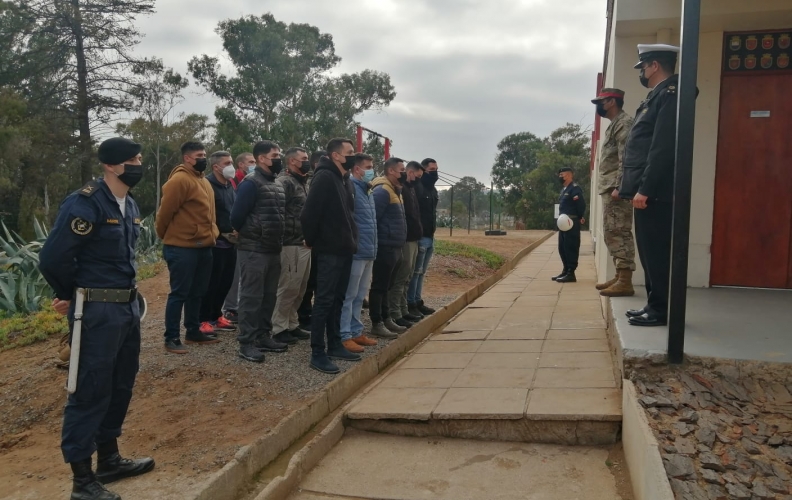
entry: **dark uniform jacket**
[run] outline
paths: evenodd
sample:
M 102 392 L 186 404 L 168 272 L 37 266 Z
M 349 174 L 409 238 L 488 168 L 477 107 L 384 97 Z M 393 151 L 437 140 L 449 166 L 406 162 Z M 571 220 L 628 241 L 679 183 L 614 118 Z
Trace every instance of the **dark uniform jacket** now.
M 277 178 L 276 182 L 280 184 L 283 188 L 286 202 L 285 207 L 285 230 L 283 238 L 283 246 L 302 246 L 304 242 L 303 234 L 300 217 L 307 197 L 307 192 L 306 183 L 307 177 L 300 177 L 285 169 Z
M 237 198 L 232 210 L 231 219 L 232 225 L 239 233 L 238 250 L 269 254 L 281 252 L 283 241 L 284 227 L 285 196 L 282 186 L 275 182 L 275 176 L 257 167 L 253 172 L 247 175 L 237 189 Z
M 235 190 L 233 185 L 230 181 L 223 185 L 212 173 L 207 178 L 214 193 L 214 197 L 216 224 L 221 234 L 217 239 L 227 241 L 222 235 L 234 232 L 231 222 L 231 211 L 235 201 Z
M 621 185 L 619 189 L 620 197 L 624 199 L 631 199 L 639 193 L 651 199 L 668 202 L 672 201 L 676 142 L 677 100 L 676 90 L 678 83 L 678 76 L 674 75 L 656 86 L 639 106 L 625 148 L 623 160 L 623 175 Z
M 357 252 L 358 242 L 358 228 L 354 218 L 355 206 L 354 188 L 348 173 L 343 175 L 329 157 L 323 156 L 317 165 L 301 216 L 302 229 L 306 244 L 317 252 L 341 256 L 352 256 Z
M 582 188 L 574 182 L 572 182 L 561 190 L 559 201 L 559 214 L 565 214 L 573 218 L 583 218 L 585 213 L 586 207 Z
M 56 297 L 62 300 L 71 300 L 75 288 L 130 289 L 135 287 L 136 264 L 135 259 L 135 246 L 140 233 L 140 213 L 137 205 L 130 195 L 126 197 L 125 216 L 122 216 L 118 203 L 103 178 L 90 182 L 82 188 L 66 197 L 61 205 L 57 218 L 39 255 L 40 261 L 39 268 L 43 276 L 54 290 Z
M 415 193 L 418 201 L 422 228 L 424 237 L 433 238 L 436 230 L 436 211 L 439 198 L 437 190 L 433 184 L 427 181 L 422 177 L 415 185 Z
M 423 232 L 420 209 L 414 186 L 420 181 L 416 181 L 411 185 L 406 185 L 402 190 L 402 196 L 406 221 L 407 234 L 406 239 L 407 242 L 415 242 L 421 239 Z

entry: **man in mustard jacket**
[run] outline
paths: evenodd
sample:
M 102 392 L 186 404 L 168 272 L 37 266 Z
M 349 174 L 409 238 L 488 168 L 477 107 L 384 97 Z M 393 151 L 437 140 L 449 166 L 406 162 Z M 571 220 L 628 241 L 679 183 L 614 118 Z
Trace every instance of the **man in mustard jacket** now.
M 184 309 L 185 343 L 207 344 L 219 342 L 212 331 L 200 331 L 199 315 L 202 299 L 207 290 L 212 268 L 212 249 L 219 234 L 215 221 L 215 207 L 213 190 L 204 175 L 207 164 L 205 147 L 199 142 L 187 142 L 180 147 L 184 162 L 172 171 L 162 189 L 162 199 L 156 218 L 156 233 L 164 242 L 163 254 L 168 266 L 171 290 L 167 302 L 165 314 L 165 350 L 172 353 L 186 354 L 187 350 L 180 340 L 180 320 Z

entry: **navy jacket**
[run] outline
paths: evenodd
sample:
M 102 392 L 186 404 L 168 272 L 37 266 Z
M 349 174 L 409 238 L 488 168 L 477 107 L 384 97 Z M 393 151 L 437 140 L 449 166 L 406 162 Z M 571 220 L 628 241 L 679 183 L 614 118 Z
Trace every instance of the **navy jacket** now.
M 126 198 L 125 216 L 122 216 L 118 203 L 103 178 L 90 182 L 80 189 L 66 197 L 60 207 L 57 218 L 39 255 L 39 268 L 43 276 L 54 290 L 56 297 L 62 300 L 71 300 L 75 288 L 131 289 L 135 286 L 136 265 L 135 260 L 135 246 L 140 233 L 141 218 L 138 206 L 129 194 Z
M 388 179 L 383 176 L 375 179 L 372 183 L 374 187 L 373 194 L 375 205 L 377 221 L 378 247 L 401 247 L 405 244 L 407 237 L 407 229 L 403 202 L 401 195 L 401 188 L 393 186 Z
M 359 238 L 358 245 L 358 251 L 354 256 L 354 260 L 375 260 L 377 251 L 377 226 L 376 211 L 373 196 L 371 193 L 371 186 L 365 181 L 350 177 L 355 188 L 355 211 L 354 216 L 358 229 Z
M 306 244 L 317 252 L 341 256 L 352 256 L 357 252 L 358 240 L 358 229 L 354 217 L 355 208 L 354 191 L 349 174 L 342 175 L 337 166 L 325 155 L 320 160 L 313 175 L 305 204 L 300 218 L 304 237 Z
M 235 200 L 236 194 L 233 185 L 230 181 L 224 185 L 211 173 L 207 178 L 213 190 L 214 194 L 216 224 L 221 234 L 218 239 L 224 239 L 222 233 L 233 233 L 233 228 L 231 222 L 231 213 Z

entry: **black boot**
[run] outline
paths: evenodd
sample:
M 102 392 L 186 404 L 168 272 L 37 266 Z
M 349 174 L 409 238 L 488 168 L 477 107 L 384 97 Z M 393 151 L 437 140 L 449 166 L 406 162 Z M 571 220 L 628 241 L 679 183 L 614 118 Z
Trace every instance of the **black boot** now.
M 121 479 L 141 475 L 153 470 L 155 463 L 152 458 L 131 459 L 123 458 L 118 454 L 117 444 L 115 441 L 98 446 L 97 478 L 104 484 L 108 484 Z
M 575 273 L 574 271 L 569 271 L 568 273 L 561 277 L 556 280 L 557 282 L 562 283 L 568 283 L 577 282 L 576 278 Z
M 70 463 L 74 475 L 73 480 L 73 487 L 70 500 L 121 500 L 120 496 L 106 489 L 93 473 L 92 469 L 91 458 L 83 461 Z
M 419 312 L 423 314 L 424 316 L 428 316 L 436 312 L 435 309 L 429 307 L 425 305 L 423 300 L 420 300 L 418 304 L 418 308 Z

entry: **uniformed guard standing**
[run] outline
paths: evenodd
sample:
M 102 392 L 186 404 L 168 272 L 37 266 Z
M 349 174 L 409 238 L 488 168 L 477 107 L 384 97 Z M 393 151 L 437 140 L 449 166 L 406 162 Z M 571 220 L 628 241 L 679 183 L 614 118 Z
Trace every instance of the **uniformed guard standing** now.
M 635 295 L 632 283 L 632 275 L 635 268 L 635 245 L 632 232 L 633 218 L 633 209 L 630 201 L 621 199 L 618 190 L 621 183 L 623 155 L 633 120 L 623 109 L 625 91 L 613 88 L 603 88 L 597 97 L 592 101 L 596 106 L 597 114 L 611 121 L 606 131 L 598 165 L 598 191 L 602 197 L 603 213 L 603 234 L 606 245 L 616 267 L 616 276 L 612 279 L 596 285 L 601 295 L 611 297 Z
M 569 166 L 559 169 L 559 180 L 562 185 L 559 201 L 559 214 L 567 214 L 574 224 L 572 228 L 567 231 L 559 231 L 559 252 L 564 268 L 561 274 L 552 278 L 555 281 L 563 283 L 568 282 L 577 282 L 575 272 L 578 265 L 580 243 L 581 225 L 585 223 L 584 217 L 586 206 L 582 188 L 574 182 L 573 171 Z
M 65 461 L 70 464 L 74 475 L 71 500 L 120 500 L 120 496 L 107 490 L 103 484 L 149 472 L 155 466 L 152 458 L 132 460 L 119 456 L 117 442 L 129 405 L 138 368 L 141 339 L 139 306 L 137 301 L 135 251 L 141 221 L 138 206 L 128 192 L 142 177 L 141 146 L 127 139 L 115 138 L 103 142 L 97 150 L 106 177 L 91 182 L 67 197 L 61 205 L 56 221 L 40 253 L 40 270 L 55 292 L 54 308 L 63 315 L 67 313 L 72 326 L 75 319 L 75 305 L 72 300 L 78 294 L 84 298 L 82 314 L 76 391 L 68 396 L 64 414 L 61 448 Z M 95 450 L 98 455 L 96 475 L 92 469 L 92 455 Z
M 620 197 L 633 202 L 637 244 L 640 260 L 645 272 L 648 301 L 643 309 L 627 311 L 630 324 L 638 326 L 665 326 L 667 319 L 672 229 L 672 209 L 676 140 L 678 76 L 674 74 L 679 47 L 667 45 L 638 45 L 639 61 L 634 67 L 640 70 L 640 81 L 646 88 L 652 88 L 646 99 L 640 104 L 626 145 L 623 162 L 623 177 L 619 191 Z

